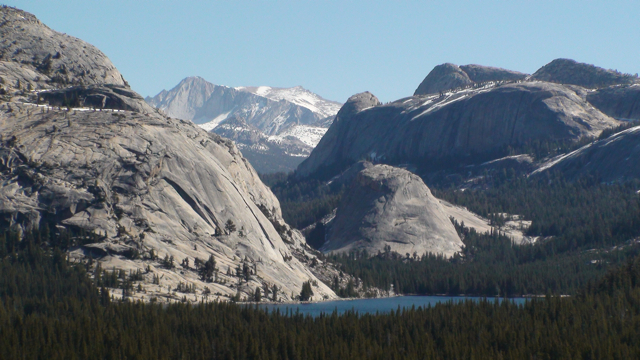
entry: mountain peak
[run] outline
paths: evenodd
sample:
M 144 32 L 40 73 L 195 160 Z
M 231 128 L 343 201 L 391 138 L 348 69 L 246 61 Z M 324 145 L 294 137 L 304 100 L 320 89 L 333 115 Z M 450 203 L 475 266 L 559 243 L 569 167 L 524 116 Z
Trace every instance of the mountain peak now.
M 416 90 L 414 95 L 438 94 L 437 93 L 462 87 L 466 87 L 478 83 L 493 81 L 524 80 L 528 75 L 526 74 L 501 68 L 473 64 L 460 66 L 450 63 L 445 63 L 440 65 L 435 66 L 422 82 Z
M 19 81 L 22 86 L 31 85 L 32 88 L 59 88 L 71 85 L 78 85 L 109 84 L 123 86 L 129 86 L 120 73 L 106 56 L 94 46 L 74 37 L 52 30 L 37 19 L 34 15 L 12 7 L 4 6 L 0 8 L 0 37 L 4 40 L 0 44 L 0 75 L 11 87 Z
M 640 79 L 636 76 L 622 73 L 616 70 L 609 70 L 590 64 L 578 62 L 572 59 L 558 58 L 543 66 L 534 73 L 531 78 L 537 80 L 565 84 L 576 85 L 588 88 L 598 88 L 616 85 L 639 83 Z

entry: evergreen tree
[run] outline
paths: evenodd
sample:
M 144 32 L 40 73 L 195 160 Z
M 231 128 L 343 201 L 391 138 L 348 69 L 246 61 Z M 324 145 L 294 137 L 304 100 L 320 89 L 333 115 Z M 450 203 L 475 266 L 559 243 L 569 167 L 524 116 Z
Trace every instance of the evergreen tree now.
M 303 283 L 301 291 L 299 297 L 301 301 L 309 301 L 314 294 L 311 285 L 311 281 L 307 281 Z

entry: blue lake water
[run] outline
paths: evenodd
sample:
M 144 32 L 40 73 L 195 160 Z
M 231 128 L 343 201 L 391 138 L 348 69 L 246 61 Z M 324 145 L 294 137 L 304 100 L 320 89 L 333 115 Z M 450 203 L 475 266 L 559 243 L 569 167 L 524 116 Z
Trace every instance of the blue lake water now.
M 270 304 L 258 305 L 262 308 L 271 311 L 279 310 L 281 314 L 286 312 L 293 313 L 299 312 L 305 315 L 319 316 L 321 313 L 330 314 L 336 311 L 340 314 L 353 310 L 360 314 L 371 313 L 384 313 L 401 308 L 414 308 L 433 306 L 439 303 L 454 302 L 461 302 L 467 300 L 479 301 L 485 299 L 492 301 L 505 301 L 501 298 L 463 297 L 433 296 L 400 296 L 396 297 L 368 299 L 344 300 L 313 303 L 289 304 Z M 529 298 L 512 298 L 508 300 L 518 304 L 524 304 Z

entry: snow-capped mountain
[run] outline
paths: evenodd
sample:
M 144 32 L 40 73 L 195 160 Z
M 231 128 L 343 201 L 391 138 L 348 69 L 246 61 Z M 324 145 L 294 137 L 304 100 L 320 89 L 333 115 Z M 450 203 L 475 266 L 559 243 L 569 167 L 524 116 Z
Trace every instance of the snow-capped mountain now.
M 260 96 L 276 101 L 284 100 L 306 108 L 319 115 L 324 118 L 334 116 L 339 110 L 342 104 L 332 101 L 327 100 L 314 93 L 307 90 L 300 86 L 289 88 L 274 88 L 266 86 L 261 86 L 257 87 L 236 87 L 235 89 L 242 91 L 247 91 Z
M 299 86 L 291 88 L 274 88 L 266 86 L 233 88 L 210 83 L 199 77 L 190 77 L 183 80 L 171 90 L 164 90 L 154 97 L 147 97 L 146 101 L 164 112 L 169 116 L 192 121 L 207 131 L 212 131 L 234 140 L 255 168 L 261 172 L 286 171 L 292 170 L 313 150 L 332 122 L 335 115 L 341 107 L 340 103 L 327 100 Z

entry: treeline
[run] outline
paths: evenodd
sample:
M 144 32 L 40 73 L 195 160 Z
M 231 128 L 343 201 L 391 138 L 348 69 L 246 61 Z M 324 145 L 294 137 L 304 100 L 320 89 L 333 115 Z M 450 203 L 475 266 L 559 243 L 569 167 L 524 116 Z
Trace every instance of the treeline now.
M 270 188 L 281 204 L 282 214 L 285 221 L 290 225 L 298 229 L 302 229 L 321 219 L 338 206 L 342 194 L 344 190 L 343 187 L 333 186 L 327 185 L 325 182 L 310 178 L 304 179 L 297 179 L 294 173 L 275 173 L 271 174 L 260 174 L 261 180 Z
M 254 307 L 223 303 L 192 305 L 178 303 L 165 305 L 109 301 L 108 294 L 100 292 L 88 279 L 83 265 L 68 265 L 60 251 L 50 251 L 26 238 L 0 261 L 0 358 L 89 359 L 406 359 L 536 358 L 543 359 L 568 358 L 597 359 L 609 358 L 624 359 L 640 357 L 640 263 L 637 259 L 584 288 L 576 298 L 550 297 L 517 305 L 509 301 L 487 301 L 440 304 L 426 309 L 404 309 L 385 314 L 360 315 L 352 312 L 343 315 L 331 314 L 314 318 L 297 314 L 268 313 Z
M 511 239 L 496 231 L 492 234 L 481 234 L 460 224 L 455 224 L 465 245 L 462 251 L 450 259 L 435 255 L 399 254 L 389 251 L 377 254 L 368 254 L 364 252 L 329 256 L 330 261 L 340 264 L 340 269 L 359 278 L 365 288 L 376 287 L 388 290 L 392 289 L 398 294 L 442 295 L 505 296 L 510 297 L 537 294 L 572 294 L 592 281 L 604 275 L 608 269 L 640 254 L 640 245 L 633 244 L 610 251 L 604 250 L 559 254 L 547 251 L 547 247 L 535 245 L 513 245 Z
M 470 189 L 463 191 L 452 189 L 434 189 L 434 196 L 464 206 L 473 212 L 498 222 L 507 220 L 501 214 L 517 214 L 532 222 L 526 233 L 531 236 L 552 237 L 547 241 L 538 246 L 546 247 L 546 251 L 558 253 L 582 249 L 609 247 L 622 243 L 640 235 L 640 196 L 636 193 L 640 187 L 640 182 L 636 181 L 616 184 L 601 184 L 597 176 L 584 178 L 574 181 L 566 181 L 559 173 L 535 178 L 513 177 L 485 189 Z

